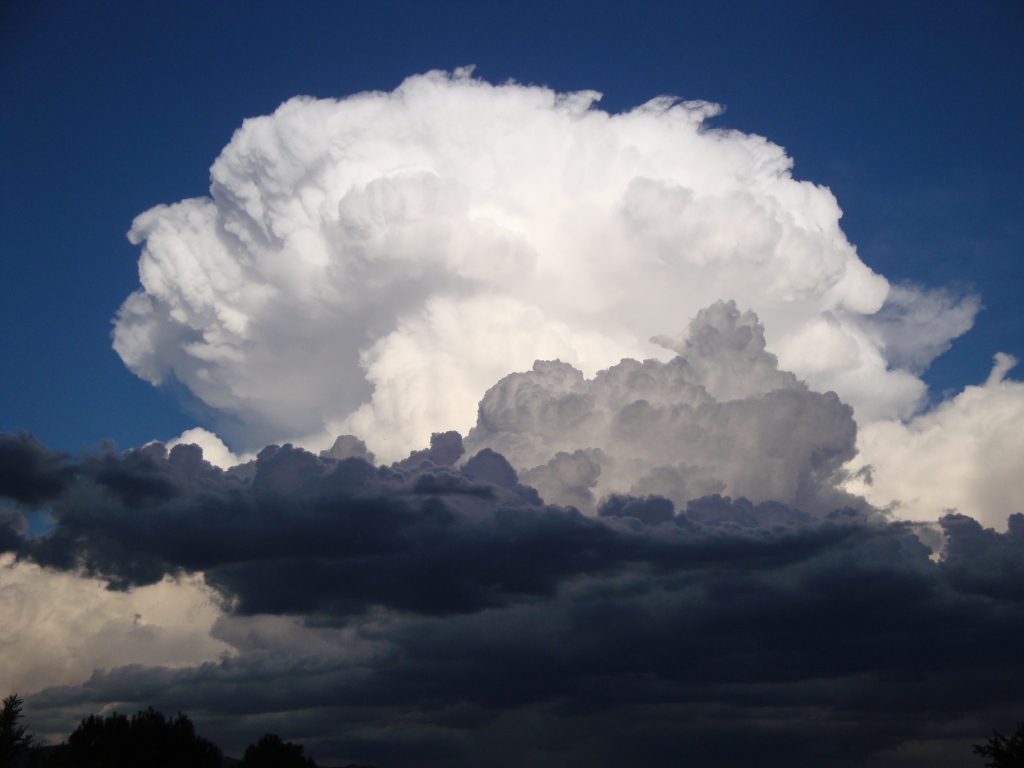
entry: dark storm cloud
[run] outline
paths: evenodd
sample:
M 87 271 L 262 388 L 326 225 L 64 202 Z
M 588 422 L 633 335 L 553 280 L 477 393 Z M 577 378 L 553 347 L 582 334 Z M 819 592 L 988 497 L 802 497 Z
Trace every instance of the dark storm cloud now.
M 574 509 L 544 505 L 535 490 L 519 483 L 515 472 L 502 455 L 485 448 L 457 470 L 431 462 L 430 456 L 452 463 L 462 452 L 458 433 L 437 435 L 431 447 L 390 468 L 377 468 L 356 457 L 339 461 L 285 445 L 267 447 L 252 465 L 225 472 L 207 463 L 196 446 L 178 445 L 169 452 L 159 443 L 131 451 L 88 456 L 75 467 L 76 480 L 49 503 L 57 526 L 46 536 L 21 543 L 21 555 L 47 567 L 77 571 L 106 580 L 115 590 L 154 583 L 168 574 L 203 571 L 208 583 L 236 602 L 236 612 L 347 615 L 376 606 L 425 613 L 470 612 L 531 596 L 552 595 L 564 581 L 587 575 L 616 572 L 638 563 L 674 573 L 713 560 L 781 559 L 854 533 L 844 516 L 796 517 L 772 528 L 741 525 L 749 503 L 719 500 L 724 513 L 706 525 L 695 505 L 693 520 L 686 511 L 673 520 L 672 502 L 662 498 L 612 497 L 602 509 L 605 518 L 586 517 Z
M 27 505 L 35 505 L 58 496 L 67 489 L 76 472 L 69 456 L 53 451 L 29 434 L 23 433 L 16 434 L 0 433 L 0 497 L 8 498 Z
M 996 712 L 1019 710 L 1024 668 L 1018 646 L 1024 627 L 1021 600 L 962 590 L 905 524 L 878 524 L 844 513 L 845 524 L 772 548 L 761 541 L 779 520 L 758 526 L 749 515 L 774 511 L 718 499 L 701 506 L 705 517 L 716 516 L 719 538 L 691 520 L 686 526 L 703 534 L 703 558 L 682 571 L 647 563 L 575 579 L 549 596 L 447 617 L 396 615 L 359 620 L 345 628 L 302 628 L 336 643 L 334 650 L 288 659 L 252 625 L 238 628 L 240 656 L 188 669 L 126 668 L 97 673 L 84 685 L 44 691 L 30 703 L 54 716 L 91 702 L 156 702 L 165 709 L 230 714 L 241 723 L 282 716 L 302 732 L 330 734 L 310 744 L 311 752 L 392 766 L 435 765 L 513 765 L 614 766 L 623 764 L 729 766 L 855 765 L 912 737 L 956 736 L 965 720 L 981 725 Z M 991 532 L 989 544 L 1022 565 L 1021 541 Z M 950 548 L 978 544 L 973 531 L 950 526 Z M 645 526 L 634 516 L 631 527 L 675 532 L 676 524 Z M 216 631 L 230 638 L 232 618 Z M 626 500 L 642 507 L 651 500 Z
M 1000 534 L 992 529 L 984 529 L 975 519 L 959 514 L 946 515 L 940 522 L 947 536 L 947 545 L 942 565 L 949 581 L 962 591 L 997 599 L 1024 601 L 1024 514 L 1016 513 L 1009 516 L 1007 534 Z
M 202 571 L 230 607 L 212 632 L 238 650 L 237 656 L 184 669 L 132 666 L 97 672 L 82 685 L 47 689 L 29 699 L 34 713 L 57 727 L 106 702 L 189 711 L 228 747 L 285 721 L 317 756 L 389 766 L 545 765 L 603 767 L 627 764 L 729 766 L 753 761 L 768 766 L 856 764 L 915 738 L 963 738 L 965 723 L 985 729 L 993 716 L 1022 709 L 1024 613 L 1024 515 L 1013 515 L 1004 535 L 957 514 L 942 519 L 943 536 L 916 523 L 896 522 L 865 506 L 810 513 L 779 502 L 705 496 L 678 509 L 661 495 L 614 495 L 600 501 L 598 518 L 544 503 L 500 454 L 486 448 L 455 470 L 461 444 L 450 432 L 404 462 L 380 469 L 355 456 L 339 460 L 287 446 L 268 446 L 252 464 L 226 472 L 207 464 L 196 446 L 160 446 L 90 456 L 68 465 L 71 481 L 47 503 L 57 527 L 45 537 L 17 541 L 21 556 L 52 567 L 78 569 L 123 589 L 185 571 Z M 943 542 L 942 558 L 922 542 Z

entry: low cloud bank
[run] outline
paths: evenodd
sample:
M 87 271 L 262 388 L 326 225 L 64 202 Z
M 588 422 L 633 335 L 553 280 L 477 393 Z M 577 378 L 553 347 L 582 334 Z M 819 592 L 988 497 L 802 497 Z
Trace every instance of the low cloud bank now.
M 319 457 L 290 445 L 266 447 L 254 462 L 225 472 L 203 460 L 199 446 L 155 444 L 131 451 L 90 456 L 74 466 L 73 478 L 48 503 L 55 526 L 46 536 L 24 539 L 9 527 L 8 548 L 42 566 L 106 580 L 114 590 L 159 583 L 164 577 L 201 572 L 235 614 L 313 614 L 343 618 L 377 607 L 435 615 L 474 612 L 531 598 L 552 596 L 568 581 L 588 576 L 611 575 L 640 563 L 671 574 L 723 558 L 782 559 L 852 534 L 847 523 L 868 520 L 870 515 L 850 509 L 816 517 L 777 502 L 758 505 L 716 496 L 696 500 L 676 515 L 670 500 L 657 496 L 608 498 L 597 517 L 544 503 L 535 489 L 522 485 L 504 456 L 484 448 L 458 470 L 420 458 L 390 467 L 374 467 L 362 459 Z M 27 436 L 4 436 L 9 451 L 38 455 L 46 450 Z M 653 518 L 645 509 L 663 510 Z
M 521 765 L 612 766 L 631 760 L 677 766 L 680 756 L 712 767 L 755 758 L 766 766 L 865 760 L 915 739 L 956 739 L 1017 708 L 1024 669 L 1016 642 L 1024 628 L 1024 514 L 1011 515 L 1007 533 L 997 533 L 960 514 L 943 517 L 939 528 L 894 520 L 866 505 L 811 512 L 780 502 L 707 495 L 678 507 L 662 496 L 611 495 L 598 502 L 596 517 L 544 502 L 501 455 L 486 447 L 464 461 L 457 433 L 444 433 L 403 462 L 377 468 L 358 455 L 339 459 L 288 446 L 268 446 L 249 464 L 225 471 L 206 463 L 198 446 L 149 447 L 72 459 L 52 452 L 27 435 L 0 436 L 0 451 L 33 470 L 1 491 L 24 508 L 46 505 L 56 526 L 45 537 L 25 538 L 12 514 L 3 541 L 24 560 L 105 580 L 118 591 L 200 571 L 224 610 L 211 634 L 234 649 L 230 658 L 178 668 L 134 665 L 95 672 L 84 684 L 46 688 L 27 699 L 41 730 L 68 728 L 81 713 L 112 702 L 187 711 L 224 746 L 247 743 L 253 731 L 287 722 L 317 757 L 401 766 Z M 350 439 L 338 451 L 361 449 Z

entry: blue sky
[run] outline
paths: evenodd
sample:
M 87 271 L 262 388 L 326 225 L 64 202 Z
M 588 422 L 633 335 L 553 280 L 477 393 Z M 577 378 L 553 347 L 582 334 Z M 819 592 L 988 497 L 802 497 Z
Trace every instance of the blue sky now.
M 0 138 L 7 149 L 0 160 L 0 240 L 3 244 L 0 430 L 27 429 L 54 446 L 76 450 L 110 437 L 123 447 L 175 435 L 198 422 L 174 392 L 158 391 L 130 374 L 110 347 L 110 320 L 124 297 L 137 286 L 137 249 L 123 237 L 135 215 L 154 205 L 207 194 L 209 166 L 244 118 L 268 113 L 292 95 L 341 96 L 368 89 L 392 89 L 410 74 L 474 63 L 477 76 L 496 83 L 510 78 L 563 90 L 592 88 L 603 92 L 602 108 L 617 112 L 664 93 L 719 102 L 728 108 L 717 124 L 767 136 L 795 158 L 795 175 L 832 188 L 844 212 L 842 226 L 866 263 L 890 279 L 980 293 L 985 307 L 973 328 L 924 375 L 935 394 L 984 379 L 997 350 L 1024 357 L 1019 289 L 1024 283 L 1024 156 L 1019 143 L 1024 120 L 1024 9 L 1010 1 L 958 3 L 651 3 L 635 6 L 600 3 L 518 3 L 505 9 L 470 3 L 173 3 L 5 3 L 0 41 Z

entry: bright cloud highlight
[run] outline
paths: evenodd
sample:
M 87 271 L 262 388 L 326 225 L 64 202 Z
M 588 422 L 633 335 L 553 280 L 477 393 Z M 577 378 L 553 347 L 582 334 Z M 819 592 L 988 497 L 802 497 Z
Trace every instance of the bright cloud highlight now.
M 329 447 L 337 434 L 357 433 L 380 458 L 391 461 L 424 444 L 432 432 L 471 427 L 479 398 L 495 381 L 540 359 L 561 359 L 590 376 L 624 358 L 669 357 L 650 338 L 677 331 L 713 300 L 730 299 L 758 313 L 779 364 L 818 391 L 835 390 L 862 420 L 911 417 L 926 395 L 917 373 L 971 324 L 977 302 L 949 299 L 940 324 L 919 322 L 940 300 L 928 293 L 893 287 L 863 264 L 839 227 L 840 210 L 829 190 L 794 178 L 784 150 L 759 136 L 708 127 L 717 105 L 660 98 L 626 113 L 611 115 L 596 108 L 597 92 L 560 94 L 543 87 L 484 83 L 466 69 L 411 77 L 392 92 L 363 93 L 340 100 L 291 99 L 272 115 L 246 120 L 212 167 L 211 196 L 154 208 L 135 219 L 129 238 L 142 246 L 141 289 L 127 298 L 116 320 L 115 348 L 133 372 L 156 384 L 175 378 L 215 411 L 217 431 L 243 451 L 288 438 L 317 449 Z
M 853 468 L 864 468 L 847 487 L 879 507 L 890 506 L 899 517 L 917 520 L 933 520 L 944 511 L 959 511 L 999 530 L 1006 530 L 1008 514 L 1023 510 L 1021 468 L 1024 462 L 1024 383 L 1005 378 L 1017 360 L 999 353 L 992 371 L 984 385 L 972 386 L 932 410 L 906 422 L 886 420 L 861 427 L 858 437 L 858 457 Z

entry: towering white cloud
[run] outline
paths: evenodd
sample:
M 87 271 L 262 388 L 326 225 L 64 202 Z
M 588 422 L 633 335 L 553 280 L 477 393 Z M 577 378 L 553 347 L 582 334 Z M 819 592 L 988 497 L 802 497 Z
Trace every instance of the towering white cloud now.
M 596 110 L 597 92 L 559 94 L 542 87 L 486 84 L 464 70 L 411 77 L 391 93 L 364 93 L 340 100 L 291 99 L 270 116 L 246 120 L 212 167 L 211 196 L 155 208 L 137 217 L 129 237 L 142 246 L 141 289 L 126 299 L 115 324 L 115 347 L 131 370 L 155 384 L 176 378 L 219 415 L 218 432 L 243 451 L 283 437 L 326 449 L 338 433 L 355 432 L 382 460 L 394 459 L 425 443 L 430 432 L 471 427 L 480 397 L 498 378 L 542 359 L 560 359 L 590 375 L 627 357 L 671 356 L 649 339 L 684 328 L 698 309 L 722 298 L 758 312 L 781 366 L 819 390 L 834 389 L 862 420 L 909 417 L 926 391 L 916 373 L 972 322 L 975 304 L 948 302 L 940 324 L 919 321 L 939 299 L 908 288 L 896 292 L 862 263 L 839 227 L 840 210 L 829 190 L 793 178 L 785 151 L 758 136 L 706 127 L 716 105 L 659 98 L 622 115 Z

